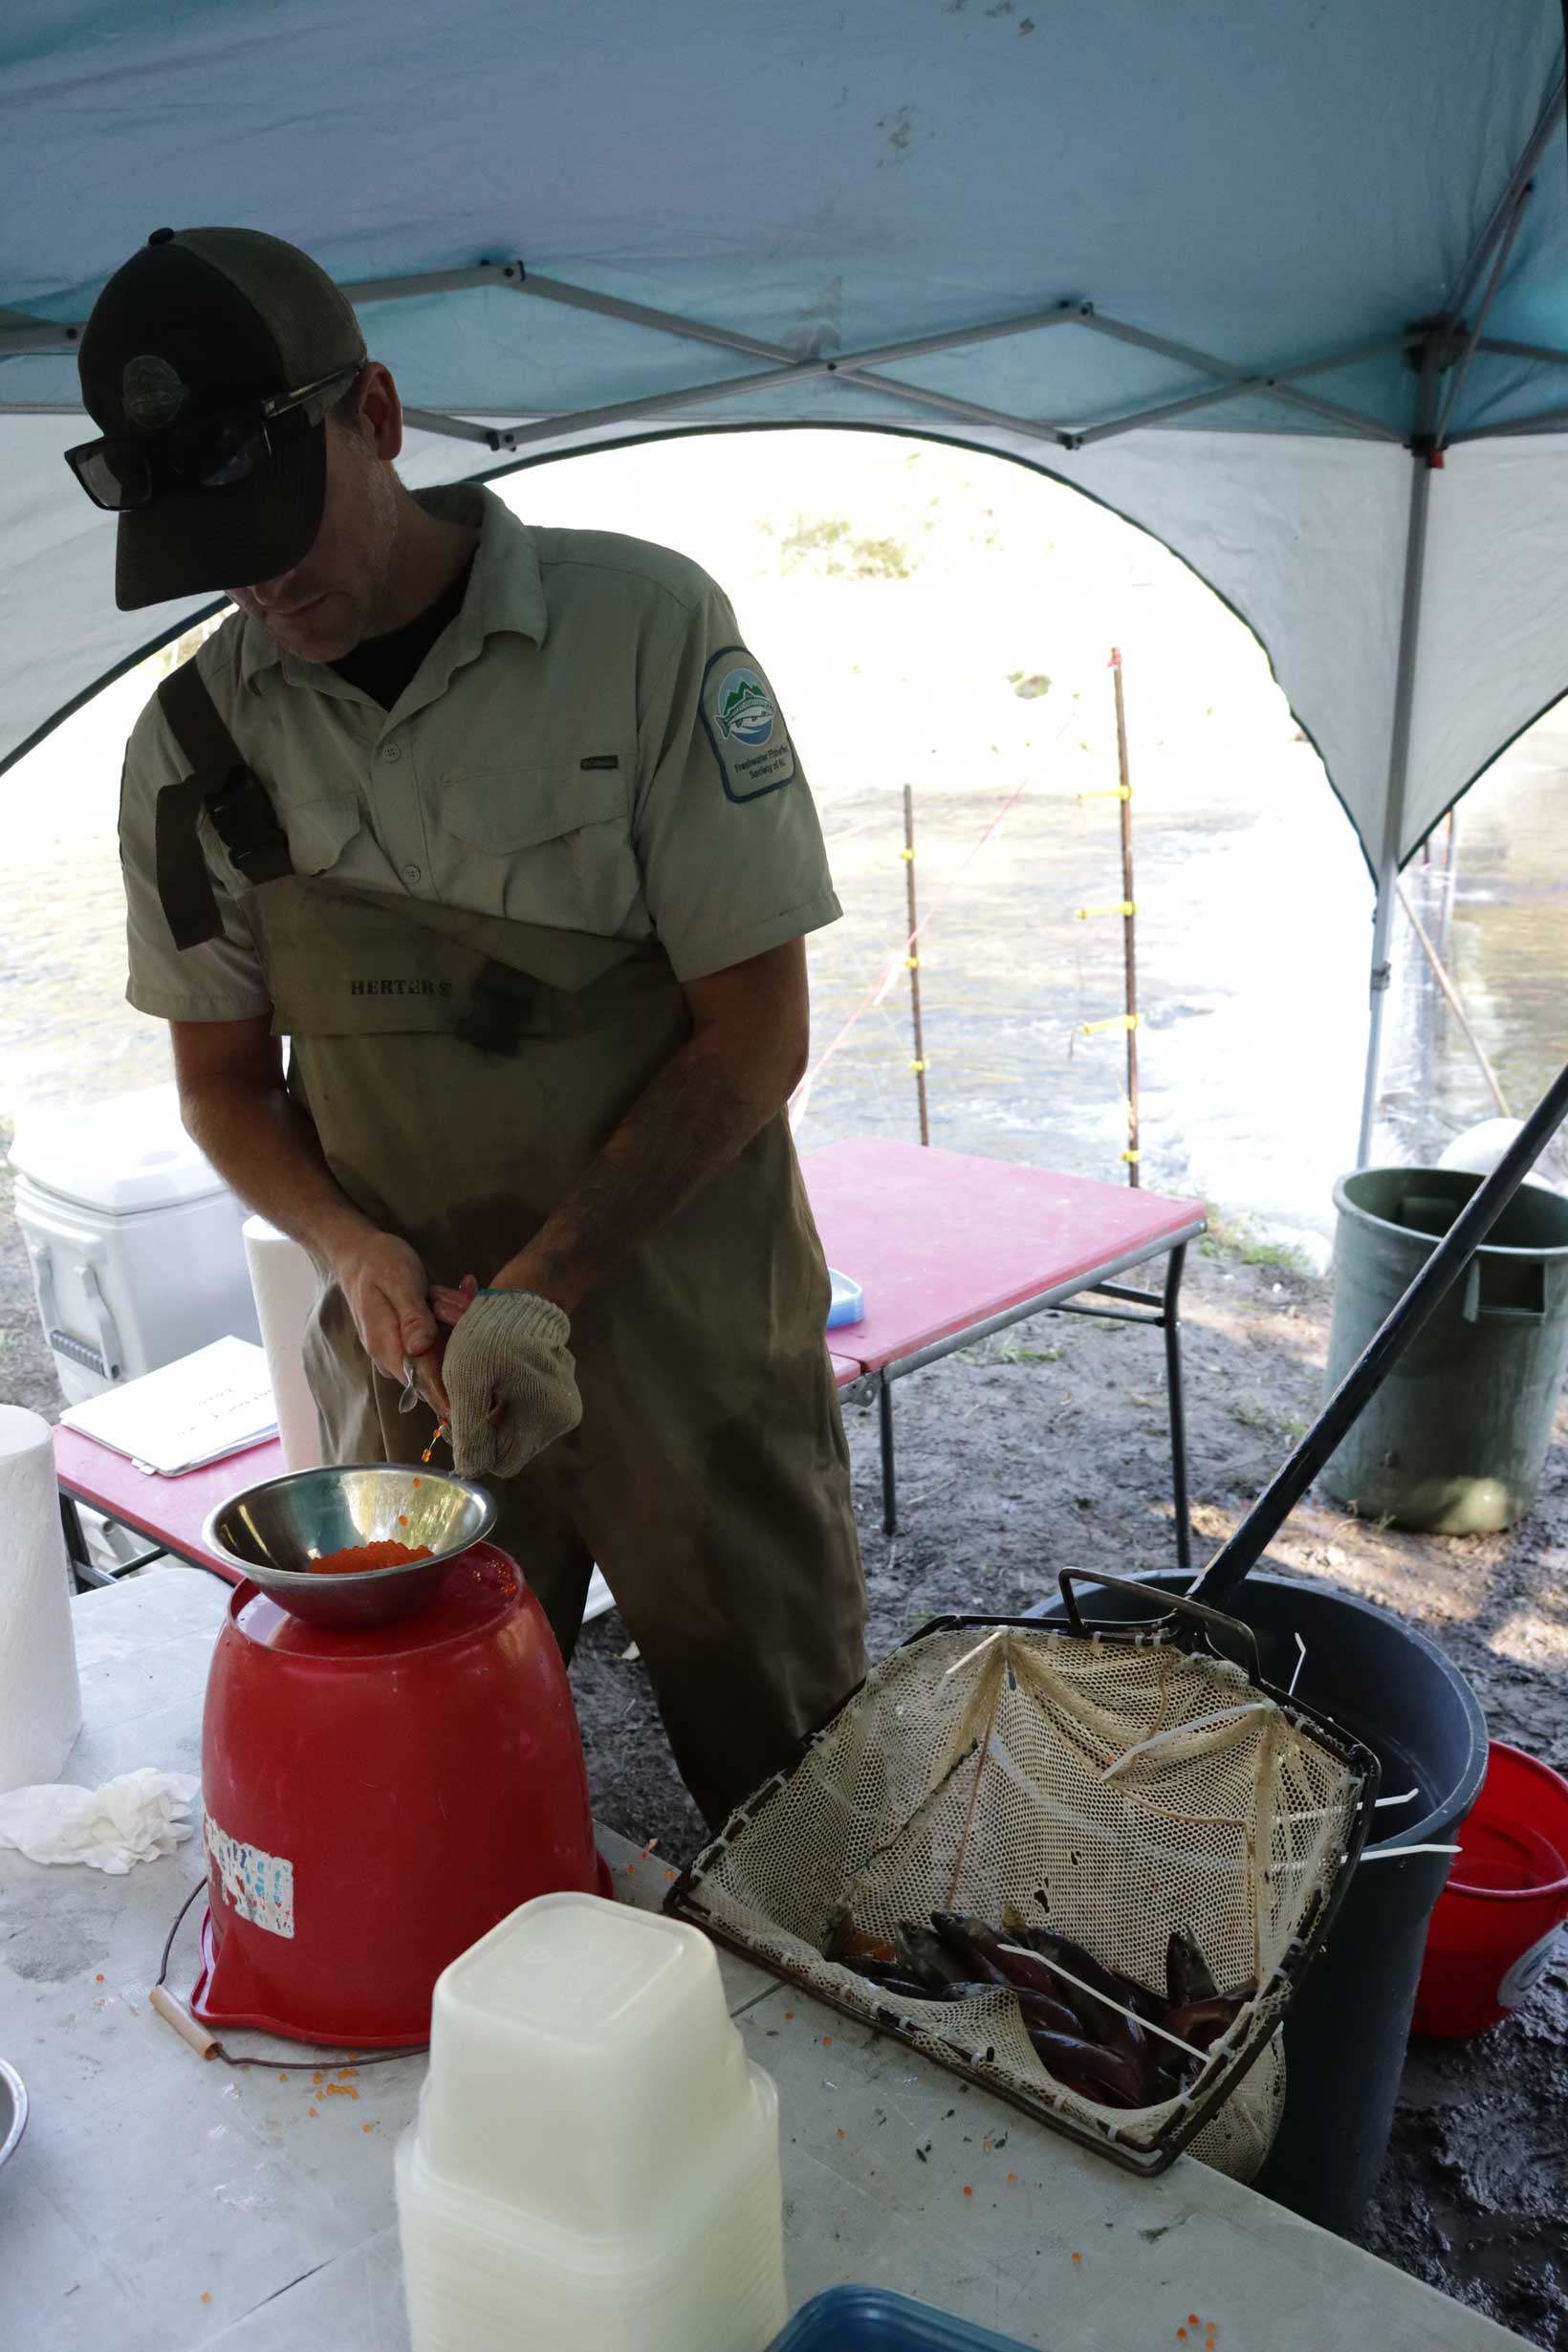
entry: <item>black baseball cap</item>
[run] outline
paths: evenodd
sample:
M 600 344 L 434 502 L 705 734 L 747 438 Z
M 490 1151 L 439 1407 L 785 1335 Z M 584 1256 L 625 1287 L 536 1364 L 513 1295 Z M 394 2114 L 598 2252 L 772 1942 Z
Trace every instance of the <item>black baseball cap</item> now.
M 367 351 L 353 308 L 318 265 L 294 246 L 260 231 L 222 227 L 160 230 L 110 278 L 91 312 L 78 351 L 83 403 L 106 437 L 149 437 L 232 403 L 272 399 L 364 364 Z M 223 490 L 169 488 L 148 503 L 118 515 L 116 603 L 129 610 L 202 590 L 241 586 L 277 577 L 307 553 L 319 529 L 325 500 L 325 424 L 295 417 L 264 465 Z

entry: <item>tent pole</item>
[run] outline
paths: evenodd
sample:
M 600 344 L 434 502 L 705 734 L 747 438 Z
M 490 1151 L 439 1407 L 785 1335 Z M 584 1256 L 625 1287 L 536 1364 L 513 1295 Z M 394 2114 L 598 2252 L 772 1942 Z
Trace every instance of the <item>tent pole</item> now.
M 1371 967 L 1369 1034 L 1356 1166 L 1366 1167 L 1370 1155 L 1378 1089 L 1384 1003 L 1390 981 L 1389 947 L 1394 914 L 1406 789 L 1432 469 L 1425 432 L 1417 430 L 1414 448 L 1383 836 L 1379 864 Z M 1428 416 L 1437 370 L 1430 356 L 1425 366 L 1421 408 Z M 1431 348 L 1440 348 L 1442 338 L 1434 335 Z

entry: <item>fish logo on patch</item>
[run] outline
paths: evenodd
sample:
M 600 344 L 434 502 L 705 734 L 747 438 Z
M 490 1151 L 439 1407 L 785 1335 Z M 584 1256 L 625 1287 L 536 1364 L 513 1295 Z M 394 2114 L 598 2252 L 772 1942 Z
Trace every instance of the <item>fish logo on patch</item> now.
M 737 668 L 728 673 L 722 681 L 716 697 L 715 717 L 723 736 L 755 749 L 767 744 L 773 735 L 776 718 L 771 695 L 764 682 L 752 669 Z
M 701 720 L 720 773 L 726 798 L 732 803 L 756 801 L 793 781 L 797 772 L 787 724 L 765 676 L 742 645 L 729 644 L 717 648 L 707 663 L 700 700 Z

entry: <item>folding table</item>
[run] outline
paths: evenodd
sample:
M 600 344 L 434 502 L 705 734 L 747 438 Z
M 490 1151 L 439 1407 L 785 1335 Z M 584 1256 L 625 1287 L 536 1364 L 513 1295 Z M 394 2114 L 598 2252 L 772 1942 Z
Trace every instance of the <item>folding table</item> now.
M 873 1386 L 879 1402 L 885 1531 L 897 1526 L 892 1383 L 998 1330 L 1048 1309 L 1150 1325 L 1165 1334 L 1178 1565 L 1190 1565 L 1185 1417 L 1180 1347 L 1179 1296 L 1187 1245 L 1207 1230 L 1204 1205 L 1018 1164 L 880 1139 L 854 1139 L 807 1154 L 802 1162 L 809 1195 L 829 1263 L 862 1285 L 867 1302 L 862 1322 L 836 1327 L 829 1337 L 834 1350 L 860 1362 L 860 1382 L 839 1382 L 841 1392 Z M 1118 1276 L 1161 1255 L 1167 1261 L 1159 1292 L 1128 1287 Z M 1083 1293 L 1117 1304 L 1077 1303 Z
M 146 1992 L 176 1912 L 205 1866 L 197 1842 L 118 1879 L 0 1852 L 0 1901 L 11 1966 L 0 1970 L 0 2040 L 33 2100 L 27 2132 L 1 2178 L 0 2344 L 38 2352 L 409 2352 L 393 2191 L 393 2148 L 414 2116 L 426 2060 L 412 2054 L 338 2082 L 350 2096 L 317 2099 L 309 2076 L 202 2063 L 147 2007 Z M 719 1953 L 720 1976 L 748 2054 L 777 2084 L 788 2292 L 792 2306 L 847 2278 L 897 2287 L 1030 2346 L 1089 2352 L 1175 2352 L 1192 2311 L 1215 2321 L 1223 2352 L 1284 2345 L 1399 2352 L 1528 2352 L 1519 2338 L 1185 2156 L 1155 2181 L 1127 2175 L 897 2042 L 861 2030 L 744 1961 Z M 85 1728 L 63 1776 L 87 1787 L 140 1766 L 199 1770 L 202 1693 L 226 1599 L 200 1579 L 156 1571 L 74 1603 Z M 604 1833 L 599 1838 L 620 1901 L 657 1907 L 674 1862 Z M 195 1920 L 174 1941 L 170 1980 L 182 1997 L 195 1973 Z M 247 2033 L 231 2036 L 240 2049 L 296 2059 L 310 2053 Z
M 78 1587 L 110 1585 L 163 1552 L 217 1574 L 231 1583 L 239 1580 L 235 1571 L 202 1544 L 202 1531 L 208 1514 L 235 1492 L 285 1473 L 282 1443 L 275 1438 L 174 1477 L 143 1471 L 119 1452 L 66 1426 L 55 1426 L 53 1440 L 67 1550 Z M 148 1549 L 112 1571 L 97 1567 L 90 1559 L 76 1507 L 83 1503 L 112 1521 L 148 1538 Z
M 1002 1328 L 1049 1309 L 1144 1324 L 1165 1335 L 1178 1564 L 1191 1562 L 1178 1300 L 1187 1245 L 1207 1228 L 1203 1205 L 1012 1163 L 878 1139 L 858 1139 L 827 1146 L 802 1159 L 809 1196 L 830 1263 L 861 1283 L 868 1302 L 864 1318 L 828 1334 L 831 1361 L 841 1395 L 875 1393 L 879 1404 L 884 1528 L 897 1532 L 892 1383 Z M 147 1537 L 153 1548 L 233 1578 L 201 1541 L 202 1527 L 212 1507 L 237 1489 L 284 1473 L 281 1445 L 276 1439 L 175 1478 L 151 1476 L 98 1443 L 57 1426 L 54 1445 L 68 1547 L 82 1584 L 113 1581 L 112 1574 L 90 1566 L 76 1507 L 79 1501 Z M 1160 1255 L 1167 1260 L 1162 1290 L 1131 1288 L 1117 1277 Z

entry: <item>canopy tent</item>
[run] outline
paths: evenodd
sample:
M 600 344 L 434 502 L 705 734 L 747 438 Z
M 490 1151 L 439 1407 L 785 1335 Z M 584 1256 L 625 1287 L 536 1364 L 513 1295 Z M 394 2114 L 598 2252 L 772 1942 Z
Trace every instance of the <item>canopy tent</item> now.
M 1253 626 L 1357 832 L 1378 884 L 1362 1157 L 1368 1143 L 1397 869 L 1484 766 L 1568 686 L 1568 186 L 1562 162 L 1563 19 L 1557 0 L 179 0 L 129 12 L 91 0 L 34 0 L 0 20 L 0 138 L 11 167 L 0 293 L 0 768 L 209 600 L 122 616 L 112 608 L 111 522 L 88 507 L 58 457 L 83 429 L 72 346 L 98 286 L 153 227 L 221 220 L 269 229 L 309 249 L 350 292 L 414 414 L 407 480 L 477 476 L 650 433 L 749 425 L 894 425 L 1018 459 L 1087 491 L 1166 542 Z

